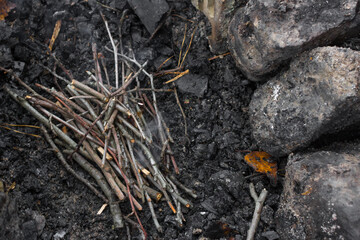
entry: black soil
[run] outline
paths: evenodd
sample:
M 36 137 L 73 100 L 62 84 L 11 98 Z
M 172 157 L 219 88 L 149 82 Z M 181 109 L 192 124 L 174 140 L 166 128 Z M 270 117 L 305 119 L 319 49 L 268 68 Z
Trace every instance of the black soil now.
M 110 24 L 110 28 L 117 40 L 119 22 L 123 9 L 130 9 L 123 25 L 124 49 L 128 55 L 131 45 L 139 61 L 150 60 L 147 69 L 153 73 L 166 58 L 175 55 L 163 68 L 168 69 L 176 67 L 186 24 L 187 30 L 184 50 L 187 46 L 195 29 L 193 41 L 184 64 L 184 69 L 189 69 L 194 81 L 199 81 L 191 90 L 179 85 L 179 97 L 187 118 L 188 136 L 184 133 L 184 121 L 174 95 L 170 93 L 159 93 L 158 105 L 170 128 L 176 143 L 173 148 L 180 171 L 179 180 L 197 191 L 199 197 L 193 201 L 193 208 L 184 210 L 186 224 L 180 229 L 167 205 L 161 202 L 155 205 L 159 220 L 164 229 L 164 233 L 157 233 L 147 208 L 139 214 L 150 239 L 197 239 L 202 236 L 214 239 L 235 237 L 244 240 L 254 209 L 254 200 L 249 196 L 248 183 L 253 182 L 258 193 L 265 187 L 269 193 L 255 239 L 270 239 L 260 236 L 266 232 L 270 236 L 275 229 L 273 214 L 276 210 L 281 190 L 281 171 L 277 187 L 272 187 L 265 176 L 257 174 L 242 160 L 246 150 L 259 150 L 252 140 L 248 119 L 247 108 L 256 85 L 245 79 L 237 69 L 231 56 L 208 61 L 214 55 L 210 52 L 206 38 L 209 28 L 203 15 L 196 11 L 189 1 L 168 1 L 173 12 L 170 17 L 163 19 L 164 24 L 149 42 L 150 35 L 125 1 L 101 1 L 105 7 L 94 1 L 80 1 L 35 0 L 17 2 L 16 7 L 1 25 L 0 49 L 8 59 L 8 67 L 20 66 L 21 78 L 33 88 L 35 82 L 51 87 L 55 86 L 53 77 L 39 66 L 38 61 L 52 68 L 54 64 L 42 47 L 48 45 L 57 19 L 62 19 L 61 31 L 52 50 L 78 81 L 87 79 L 85 70 L 94 69 L 91 47 L 92 42 L 97 42 L 98 52 L 104 53 L 112 77 L 113 56 L 104 48 L 111 45 L 99 11 L 104 13 Z M 5 190 L 14 183 L 15 187 L 9 190 L 8 197 L 17 203 L 20 227 L 25 239 L 68 239 L 127 239 L 127 230 L 114 230 L 111 215 L 108 208 L 100 215 L 96 214 L 103 202 L 65 170 L 47 144 L 44 139 L 17 133 L 0 127 L 0 179 L 5 185 Z M 37 121 L 0 89 L 0 123 L 39 125 Z M 23 90 L 5 74 L 1 73 L 0 87 L 6 83 Z M 41 134 L 38 129 L 16 127 L 15 129 L 28 133 Z M 140 237 L 138 230 L 130 226 L 131 240 Z M 157 87 L 161 88 L 168 77 L 155 78 Z M 74 169 L 94 183 L 75 163 L 70 163 Z M 131 208 L 124 203 L 121 207 L 124 214 L 130 214 Z M 42 228 L 39 216 L 45 216 L 45 227 Z

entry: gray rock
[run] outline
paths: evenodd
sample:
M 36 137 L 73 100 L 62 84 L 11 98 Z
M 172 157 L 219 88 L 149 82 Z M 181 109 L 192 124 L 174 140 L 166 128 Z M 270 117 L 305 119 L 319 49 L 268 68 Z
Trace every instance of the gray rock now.
M 24 239 L 24 237 L 23 233 L 20 229 L 19 224 L 20 226 L 20 220 L 18 214 L 16 203 L 15 201 L 10 199 L 6 193 L 0 192 L 0 239 L 14 239 L 19 240 Z
M 188 74 L 181 77 L 178 81 L 177 79 L 176 84 L 181 92 L 187 93 L 191 93 L 197 96 L 198 97 L 203 97 L 208 88 L 208 78 L 206 75 Z
M 129 4 L 135 12 L 150 34 L 152 34 L 155 30 L 164 13 L 165 13 L 169 10 L 169 6 L 167 2 L 164 0 L 127 0 Z
M 229 28 L 228 39 L 231 51 L 233 56 L 237 62 L 239 67 L 248 78 L 255 81 L 262 80 L 284 63 L 299 53 L 319 46 L 323 46 L 329 44 L 337 38 L 348 36 L 355 34 L 359 31 L 360 23 L 359 4 L 358 0 L 334 0 L 328 1 L 306 0 L 301 1 L 255 0 L 250 0 L 245 7 L 238 10 L 230 24 Z
M 298 154 L 290 156 L 286 170 L 285 182 L 279 208 L 276 214 L 277 231 L 280 235 L 280 239 L 360 239 L 360 172 L 360 145 L 358 144 L 336 152 L 332 151 L 324 151 L 312 153 Z
M 359 92 L 360 76 L 360 53 L 349 49 L 333 47 L 324 47 L 315 49 L 301 55 L 298 59 L 291 63 L 289 70 L 272 79 L 255 91 L 249 107 L 250 123 L 253 130 L 253 136 L 261 148 L 274 156 L 283 156 L 306 146 L 322 134 L 332 132 L 336 132 L 360 120 L 360 96 Z

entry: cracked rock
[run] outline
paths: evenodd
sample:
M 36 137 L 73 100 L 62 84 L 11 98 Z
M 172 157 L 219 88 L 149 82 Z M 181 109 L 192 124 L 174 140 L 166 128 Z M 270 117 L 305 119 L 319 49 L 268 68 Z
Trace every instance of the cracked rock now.
M 327 45 L 340 37 L 352 36 L 354 34 L 358 33 L 360 25 L 360 15 L 358 10 L 359 0 L 334 0 L 328 1 L 306 0 L 301 1 L 255 0 L 250 0 L 245 7 L 239 9 L 230 23 L 228 37 L 231 52 L 239 67 L 248 78 L 255 81 L 263 80 L 280 66 L 296 55 L 306 50 L 312 49 L 319 46 Z
M 291 64 L 289 69 L 270 80 L 255 91 L 249 107 L 250 123 L 253 130 L 253 135 L 259 146 L 265 151 L 274 156 L 283 156 L 308 145 L 322 134 L 338 132 L 344 128 L 359 121 L 360 117 L 360 96 L 359 92 L 360 78 L 360 53 L 349 49 L 334 47 L 322 47 L 303 54 Z
M 360 239 L 360 185 L 359 181 L 360 177 L 360 144 L 355 144 L 342 147 L 344 148 L 330 151 L 322 151 L 311 153 L 298 154 L 289 157 L 286 172 L 284 188 L 280 202 L 279 209 L 276 214 L 277 231 L 280 235 L 280 239 Z

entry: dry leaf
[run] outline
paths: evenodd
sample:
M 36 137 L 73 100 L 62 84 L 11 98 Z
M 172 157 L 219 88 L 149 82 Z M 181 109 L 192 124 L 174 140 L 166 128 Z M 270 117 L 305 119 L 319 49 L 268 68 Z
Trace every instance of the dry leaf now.
M 272 185 L 276 185 L 277 177 L 277 163 L 275 162 L 270 162 L 269 160 L 271 156 L 271 155 L 265 152 L 254 151 L 244 156 L 246 157 L 244 158 L 248 165 L 250 165 L 256 172 L 265 173 L 270 180 Z
M 4 18 L 8 16 L 8 12 L 12 11 L 10 10 L 12 9 L 16 7 L 17 6 L 13 3 L 9 2 L 5 0 L 0 0 L 0 21 L 6 19 Z

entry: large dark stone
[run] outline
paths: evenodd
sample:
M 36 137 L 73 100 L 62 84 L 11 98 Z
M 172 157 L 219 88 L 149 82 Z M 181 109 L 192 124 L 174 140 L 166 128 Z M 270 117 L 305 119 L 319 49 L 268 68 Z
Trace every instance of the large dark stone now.
M 238 10 L 230 24 L 228 36 L 231 51 L 240 68 L 248 78 L 255 81 L 262 80 L 274 71 L 281 65 L 299 53 L 320 46 L 327 45 L 335 40 L 336 38 L 348 36 L 358 32 L 360 25 L 359 0 L 338 0 L 320 1 L 316 0 L 290 1 L 269 0 L 265 1 L 261 0 L 250 0 L 245 7 Z
M 284 191 L 281 198 L 279 208 L 276 214 L 277 231 L 282 239 L 302 239 L 306 240 L 319 239 L 360 239 L 360 144 L 354 144 L 335 151 L 324 151 L 312 153 L 298 154 L 289 157 L 288 164 L 286 168 Z
M 310 143 L 324 133 L 336 132 L 360 120 L 360 95 L 359 91 L 360 81 L 360 53 L 349 49 L 333 47 L 322 47 L 303 54 L 291 64 L 289 69 L 272 79 L 255 91 L 249 107 L 250 121 L 254 137 L 260 148 L 275 156 L 284 156 L 300 148 L 306 147 Z
M 155 30 L 164 13 L 165 13 L 169 10 L 169 6 L 167 2 L 164 0 L 127 0 L 130 5 L 146 28 L 151 35 Z

